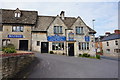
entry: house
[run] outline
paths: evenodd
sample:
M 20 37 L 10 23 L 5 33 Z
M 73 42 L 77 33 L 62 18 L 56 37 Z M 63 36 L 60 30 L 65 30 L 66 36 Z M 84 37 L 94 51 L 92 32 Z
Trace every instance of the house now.
M 16 10 L 2 9 L 1 10 L 1 14 L 2 12 L 1 16 L 2 22 L 1 20 L 2 24 L 0 27 L 1 32 L 2 30 L 2 46 L 4 46 L 10 43 L 15 45 L 16 49 L 21 50 L 31 50 L 31 44 L 32 34 L 31 36 L 32 27 L 34 27 L 36 23 L 37 15 L 37 11 L 28 11 L 20 10 L 17 8 Z
M 88 53 L 92 55 L 95 55 L 94 51 L 93 42 L 94 36 L 92 35 L 96 33 L 96 32 L 85 24 L 83 20 L 79 17 L 75 18 L 76 17 L 65 17 L 65 12 L 63 11 L 61 11 L 60 15 L 54 16 L 38 16 L 37 20 L 37 24 L 36 27 L 33 27 L 32 36 L 32 50 L 34 51 L 38 51 L 42 53 L 47 53 L 51 51 L 52 51 L 56 54 L 64 54 L 70 56 L 78 56 L 79 54 Z
M 110 34 L 110 33 L 105 36 L 101 41 L 103 46 L 103 52 L 105 56 L 111 56 L 115 57 L 116 56 L 117 57 L 120 52 L 120 30 L 114 30 L 114 33 Z

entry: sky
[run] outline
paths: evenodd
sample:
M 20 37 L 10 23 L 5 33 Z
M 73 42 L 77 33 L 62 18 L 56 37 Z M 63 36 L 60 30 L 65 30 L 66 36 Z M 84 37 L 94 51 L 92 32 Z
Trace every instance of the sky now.
M 68 1 L 70 2 L 65 2 L 61 0 L 60 2 L 54 1 L 54 0 L 50 2 L 46 1 L 48 0 L 42 1 L 36 1 L 38 0 L 31 1 L 27 2 L 29 1 L 18 0 L 14 0 L 8 1 L 10 0 L 5 0 L 0 2 L 0 8 L 5 9 L 14 9 L 18 8 L 22 10 L 35 10 L 35 11 L 37 10 L 39 15 L 54 16 L 55 16 L 59 15 L 61 11 L 65 11 L 65 16 L 68 17 L 76 17 L 76 19 L 79 15 L 83 20 L 89 27 L 93 28 L 93 25 L 92 20 L 95 19 L 94 24 L 94 28 L 97 33 L 96 32 L 96 36 L 104 35 L 106 33 L 104 32 L 109 32 L 113 33 L 115 29 L 118 29 L 118 2 L 117 2 L 118 0 L 99 1 L 100 0 L 96 1 L 88 2 L 87 0 L 83 1 L 75 0 L 77 1 L 73 0 Z

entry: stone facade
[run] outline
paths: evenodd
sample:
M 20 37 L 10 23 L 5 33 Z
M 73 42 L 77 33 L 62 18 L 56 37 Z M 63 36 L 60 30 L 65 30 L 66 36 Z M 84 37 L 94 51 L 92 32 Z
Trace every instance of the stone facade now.
M 2 31 L 0 31 L 0 50 L 2 47 Z

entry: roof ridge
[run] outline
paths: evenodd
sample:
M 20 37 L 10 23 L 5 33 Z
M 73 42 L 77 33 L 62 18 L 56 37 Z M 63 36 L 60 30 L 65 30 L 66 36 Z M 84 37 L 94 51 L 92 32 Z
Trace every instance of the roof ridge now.
M 37 12 L 39 11 L 31 10 L 23 10 L 19 9 L 20 11 L 29 12 Z M 3 9 L 1 10 L 11 11 L 15 11 L 17 10 L 9 9 Z

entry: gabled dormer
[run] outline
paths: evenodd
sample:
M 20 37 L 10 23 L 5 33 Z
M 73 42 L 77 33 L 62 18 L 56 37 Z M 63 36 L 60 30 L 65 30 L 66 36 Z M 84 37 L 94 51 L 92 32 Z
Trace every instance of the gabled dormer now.
M 14 13 L 15 17 L 21 17 L 21 10 L 20 12 L 19 8 L 17 8 Z

